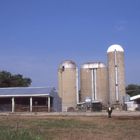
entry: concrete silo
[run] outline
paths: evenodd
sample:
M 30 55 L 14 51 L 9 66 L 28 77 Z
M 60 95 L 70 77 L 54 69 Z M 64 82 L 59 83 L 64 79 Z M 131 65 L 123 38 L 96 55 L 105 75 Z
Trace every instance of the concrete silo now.
M 125 80 L 124 63 L 124 49 L 119 45 L 115 44 L 115 45 L 110 46 L 107 51 L 108 61 L 108 66 L 109 82 L 109 98 L 110 104 L 115 106 L 116 105 L 123 105 L 123 98 L 125 95 Z
M 81 102 L 86 102 L 87 99 L 91 99 L 92 102 L 98 101 L 102 103 L 103 105 L 107 105 L 108 103 L 108 79 L 107 66 L 106 68 L 105 64 L 99 62 L 95 63 L 89 62 L 91 63 L 87 63 L 83 65 L 82 66 L 80 72 L 80 80 L 81 96 Z
M 78 70 L 75 63 L 72 61 L 64 61 L 64 62 L 60 64 L 58 72 L 58 88 L 59 88 L 58 90 L 61 103 L 61 110 L 64 111 L 72 111 L 76 108 L 78 101 L 79 103 L 78 88 Z

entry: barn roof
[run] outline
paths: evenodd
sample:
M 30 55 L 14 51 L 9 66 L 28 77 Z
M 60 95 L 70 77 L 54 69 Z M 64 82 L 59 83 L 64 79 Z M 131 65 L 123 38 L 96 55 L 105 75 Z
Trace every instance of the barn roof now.
M 138 95 L 137 95 L 130 97 L 130 100 L 136 100 L 140 99 L 140 94 Z
M 10 88 L 0 88 L 0 97 L 27 97 L 42 96 L 53 96 L 54 88 L 40 87 L 14 87 Z

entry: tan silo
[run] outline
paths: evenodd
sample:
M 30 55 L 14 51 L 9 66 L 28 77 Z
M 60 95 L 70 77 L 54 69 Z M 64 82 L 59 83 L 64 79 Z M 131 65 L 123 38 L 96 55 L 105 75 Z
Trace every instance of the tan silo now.
M 98 101 L 102 103 L 103 105 L 107 105 L 108 103 L 108 77 L 107 68 L 104 63 L 99 62 L 95 63 L 93 62 L 89 62 L 91 63 L 87 63 L 83 65 L 82 66 L 80 72 L 80 80 L 81 96 L 81 102 L 86 102 L 86 99 L 91 99 L 92 102 Z
M 60 64 L 58 72 L 58 88 L 59 88 L 58 90 L 61 103 L 62 112 L 63 111 L 72 111 L 76 108 L 78 101 L 79 103 L 78 88 L 78 71 L 76 65 L 73 61 L 69 60 L 68 61 L 64 61 L 64 62 Z
M 114 104 L 118 105 L 116 104 L 121 105 L 123 105 L 123 99 L 125 95 L 125 80 L 124 63 L 124 50 L 120 45 L 114 44 L 116 45 L 112 45 L 108 48 L 107 52 L 108 60 L 108 67 L 109 83 L 109 100 L 111 105 L 116 105 Z

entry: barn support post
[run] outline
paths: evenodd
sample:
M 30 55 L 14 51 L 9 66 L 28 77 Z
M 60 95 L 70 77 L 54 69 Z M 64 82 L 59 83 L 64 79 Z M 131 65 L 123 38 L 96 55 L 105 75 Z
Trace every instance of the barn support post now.
M 30 97 L 30 112 L 32 112 L 32 97 Z
M 48 96 L 48 112 L 50 112 L 50 96 Z
M 15 99 L 16 98 L 12 97 L 12 113 L 16 112 L 15 111 Z

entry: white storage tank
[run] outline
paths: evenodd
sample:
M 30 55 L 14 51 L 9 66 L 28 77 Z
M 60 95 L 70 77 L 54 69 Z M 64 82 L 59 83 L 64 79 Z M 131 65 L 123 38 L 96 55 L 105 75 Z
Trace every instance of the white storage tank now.
M 78 90 L 78 72 L 75 62 L 74 62 L 70 60 L 66 61 L 65 61 L 60 64 L 58 71 L 58 88 L 59 88 L 58 90 L 61 103 L 62 112 L 63 111 L 74 111 L 77 105 L 78 99 L 79 101 Z
M 109 98 L 110 104 L 113 105 L 118 104 L 123 105 L 123 99 L 125 95 L 125 80 L 124 63 L 124 49 L 122 48 L 123 47 L 117 44 L 113 44 L 115 45 L 111 45 L 108 49 L 107 51 L 108 61 L 108 66 L 109 82 L 109 96 L 110 94 Z
M 88 62 L 90 63 L 86 63 L 81 66 L 80 75 L 80 83 L 81 93 L 80 98 L 81 96 L 81 102 L 86 102 L 87 99 L 91 99 L 92 102 L 98 101 L 102 103 L 103 105 L 107 105 L 108 103 L 108 77 L 107 68 L 105 64 L 100 62 Z

